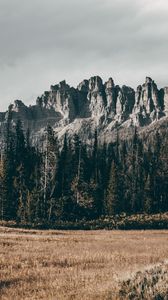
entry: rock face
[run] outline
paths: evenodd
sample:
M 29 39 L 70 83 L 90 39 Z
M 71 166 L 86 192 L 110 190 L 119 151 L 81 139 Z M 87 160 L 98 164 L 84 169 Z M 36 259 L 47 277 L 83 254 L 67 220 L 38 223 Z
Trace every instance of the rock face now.
M 151 78 L 147 77 L 144 84 L 138 86 L 136 91 L 130 87 L 126 86 L 121 87 L 115 84 L 111 77 L 107 82 L 103 83 L 102 79 L 98 76 L 94 76 L 87 80 L 83 80 L 76 88 L 70 87 L 65 80 L 56 85 L 52 85 L 49 91 L 45 91 L 43 95 L 37 98 L 36 105 L 27 107 L 21 100 L 15 100 L 13 105 L 9 106 L 12 112 L 13 121 L 15 124 L 17 119 L 21 119 L 25 128 L 30 128 L 31 131 L 36 134 L 41 130 L 45 128 L 48 123 L 52 125 L 58 134 L 65 133 L 65 131 L 73 133 L 75 132 L 84 134 L 89 137 L 91 132 L 97 126 L 102 133 L 108 128 L 114 128 L 116 124 L 121 127 L 134 125 L 142 127 L 152 123 L 167 115 L 168 117 L 168 86 L 159 90 L 156 84 Z M 7 113 L 0 113 L 0 128 L 2 128 L 7 117 Z
M 168 113 L 168 87 L 165 87 L 163 91 L 164 99 L 163 103 L 165 103 L 163 105 L 164 111 L 167 115 Z
M 157 86 L 154 81 L 150 78 L 146 76 L 146 82 L 142 85 L 138 86 L 136 93 L 135 100 L 134 113 L 139 124 L 140 125 L 144 125 L 152 122 L 152 121 L 160 119 L 161 116 L 163 116 L 163 94 L 166 92 L 162 93 L 162 92 L 158 90 Z

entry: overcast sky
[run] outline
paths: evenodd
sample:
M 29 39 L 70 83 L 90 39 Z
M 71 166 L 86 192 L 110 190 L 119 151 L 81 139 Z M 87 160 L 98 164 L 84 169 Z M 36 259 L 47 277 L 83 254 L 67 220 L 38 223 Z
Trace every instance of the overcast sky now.
M 94 75 L 99 75 L 105 80 L 112 76 L 116 84 L 126 84 L 134 87 L 143 82 L 146 76 L 150 76 L 157 82 L 160 87 L 168 85 L 168 0 L 27 0 L 0 0 L 0 111 L 5 110 L 14 99 L 22 99 L 26 104 L 34 103 L 38 95 L 42 94 L 44 90 L 49 90 L 51 84 L 55 84 L 64 79 L 71 85 L 75 86 L 85 78 L 89 78 Z

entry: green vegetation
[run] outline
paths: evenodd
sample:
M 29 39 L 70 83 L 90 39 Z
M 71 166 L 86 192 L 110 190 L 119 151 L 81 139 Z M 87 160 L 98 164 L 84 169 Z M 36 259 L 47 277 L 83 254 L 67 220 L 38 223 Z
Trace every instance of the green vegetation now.
M 164 229 L 168 229 L 168 213 L 164 213 L 160 214 L 149 214 L 151 215 L 146 214 L 126 215 L 125 214 L 112 216 L 104 216 L 98 219 L 91 220 L 81 219 L 83 220 L 69 221 L 60 220 L 53 222 L 36 222 L 36 220 L 33 222 L 27 222 L 5 221 L 0 221 L 0 226 L 17 228 L 19 227 L 23 228 L 46 229 L 77 230 L 98 230 L 102 229 L 111 230 L 115 229 L 124 230 L 129 230 Z
M 127 141 L 121 140 L 117 129 L 116 134 L 116 143 L 99 145 L 97 129 L 91 146 L 87 146 L 76 134 L 71 141 L 65 133 L 63 144 L 60 144 L 52 129 L 48 124 L 43 141 L 31 142 L 29 129 L 25 134 L 20 119 L 14 128 L 11 122 L 11 114 L 9 109 L 8 119 L 6 123 L 5 135 L 0 162 L 0 220 L 5 221 L 13 220 L 18 224 L 42 224 L 48 226 L 65 226 L 65 224 L 75 224 L 71 227 L 91 227 L 97 226 L 101 228 L 145 228 L 153 226 L 157 228 L 168 228 L 165 220 L 161 224 L 153 218 L 151 223 L 146 224 L 145 214 L 161 214 L 168 211 L 168 203 L 167 199 L 168 191 L 168 133 L 158 131 L 147 141 L 142 140 L 139 136 L 135 127 L 133 137 Z M 138 215 L 134 217 L 116 217 L 123 214 Z M 138 217 L 144 214 L 143 223 Z

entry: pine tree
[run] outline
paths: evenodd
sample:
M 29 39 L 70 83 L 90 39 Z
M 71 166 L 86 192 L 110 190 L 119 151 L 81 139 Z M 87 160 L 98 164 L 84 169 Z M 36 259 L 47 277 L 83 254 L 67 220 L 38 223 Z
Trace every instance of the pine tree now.
M 154 178 L 154 187 L 153 185 L 154 193 L 154 211 L 159 212 L 161 208 L 161 203 L 159 202 L 163 200 L 161 198 L 162 188 L 162 179 L 161 181 L 162 175 L 162 161 L 160 160 L 161 146 L 161 138 L 159 133 L 157 130 L 155 137 L 154 147 L 153 160 Z
M 67 139 L 67 135 L 65 133 L 64 140 L 62 150 L 60 154 L 60 156 L 57 174 L 58 178 L 58 188 L 56 189 L 57 197 L 59 197 L 59 205 L 60 209 L 62 212 L 62 216 L 64 219 L 67 218 L 71 218 L 71 216 L 73 216 L 74 205 L 73 198 L 73 192 L 71 189 L 71 185 L 73 178 L 72 165 L 72 161 L 73 155 L 72 146 L 70 140 Z
M 130 190 L 131 197 L 130 201 L 131 205 L 131 210 L 133 213 L 137 212 L 137 195 L 138 189 L 137 172 L 137 162 L 138 164 L 137 157 L 138 139 L 137 130 L 135 126 L 135 128 L 132 142 L 131 157 L 131 180 L 130 185 L 131 183 Z
M 16 143 L 15 150 L 16 159 L 16 163 L 19 167 L 19 165 L 24 163 L 25 156 L 26 152 L 26 148 L 25 139 L 22 123 L 20 119 L 18 119 L 16 124 L 16 128 L 15 130 L 16 134 L 16 138 L 15 145 Z
M 3 204 L 3 215 L 4 219 L 8 220 L 11 219 L 15 219 L 16 217 L 17 204 L 15 202 L 14 184 L 15 164 L 14 147 L 15 143 L 14 136 L 12 128 L 11 119 L 12 121 L 12 114 L 11 107 L 9 107 L 5 131 L 4 149 L 3 160 L 3 184 L 2 182 L 3 188 L 3 200 L 2 198 Z
M 43 217 L 49 221 L 50 221 L 53 215 L 54 201 L 55 203 L 54 197 L 54 193 L 56 186 L 56 171 L 58 164 L 58 159 L 59 155 L 58 150 L 58 143 L 57 139 L 54 134 L 53 128 L 49 125 L 48 124 L 46 131 L 46 138 L 44 148 L 45 149 L 43 154 L 42 171 L 41 182 L 42 188 L 41 190 L 43 195 L 42 198 L 43 198 L 42 205 Z
M 98 171 L 98 132 L 96 128 L 94 136 L 93 152 L 92 158 L 93 166 L 93 178 L 96 184 L 97 183 L 98 183 L 99 178 L 97 177 L 99 176 Z
M 135 207 L 135 211 L 138 212 L 142 212 L 143 210 L 144 189 L 145 179 L 144 162 L 144 151 L 142 141 L 139 139 L 138 138 L 137 145 L 136 163 L 136 166 L 135 173 L 136 179 L 137 191 Z
M 100 148 L 98 142 L 98 129 L 95 130 L 94 138 L 94 142 L 93 147 L 91 160 L 93 165 L 92 166 L 92 175 L 90 179 L 90 189 L 93 200 L 94 198 L 93 205 L 93 216 L 98 217 L 103 213 L 103 196 L 101 192 L 100 172 Z
M 120 204 L 119 193 L 118 178 L 117 167 L 115 161 L 113 161 L 112 164 L 109 178 L 109 182 L 107 190 L 106 204 L 106 208 L 107 214 L 111 215 L 118 214 L 120 211 Z
M 121 211 L 124 212 L 128 213 L 130 210 L 129 193 L 129 184 L 128 175 L 127 160 L 128 152 L 127 154 L 127 149 L 125 141 L 123 141 L 121 145 L 120 163 L 120 187 Z
M 26 221 L 26 208 L 27 192 L 26 171 L 26 149 L 25 138 L 21 120 L 19 119 L 17 120 L 15 131 L 15 174 L 14 179 L 15 197 L 13 205 L 14 206 L 16 211 L 17 211 L 17 218 L 21 221 Z
M 3 193 L 4 193 L 3 185 L 4 171 L 4 166 L 3 155 L 3 151 L 1 148 L 0 159 L 0 219 L 3 220 L 4 220 L 5 216 L 5 201 Z
M 144 191 L 144 203 L 143 208 L 145 212 L 150 213 L 152 212 L 152 207 L 153 197 L 153 193 L 152 188 L 153 190 L 152 183 L 152 179 L 150 174 L 149 173 L 146 179 Z
M 162 211 L 168 211 L 168 202 L 167 198 L 168 192 L 168 132 L 167 134 L 161 145 L 160 153 L 159 158 L 161 171 L 160 174 L 160 206 L 162 209 Z
M 74 150 L 72 164 L 73 162 L 73 181 L 71 185 L 72 187 L 72 189 L 75 195 L 75 200 L 76 204 L 79 204 L 80 198 L 80 189 L 81 175 L 81 171 L 82 149 L 81 142 L 78 135 L 75 135 L 74 138 Z
M 99 175 L 100 173 L 99 178 L 100 196 L 102 200 L 101 203 L 102 207 L 101 210 L 102 214 L 105 214 L 106 208 L 106 203 L 105 205 L 106 197 L 106 192 L 108 181 L 108 163 L 107 146 L 105 142 L 104 143 L 101 149 L 100 148 L 99 163 L 99 170 L 100 168 Z

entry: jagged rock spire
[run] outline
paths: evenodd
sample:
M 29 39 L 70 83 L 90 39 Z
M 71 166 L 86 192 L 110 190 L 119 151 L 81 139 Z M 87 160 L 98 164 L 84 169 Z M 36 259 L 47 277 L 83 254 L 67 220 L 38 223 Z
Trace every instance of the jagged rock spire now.
M 87 131 L 92 130 L 94 126 L 99 126 L 100 131 L 110 128 L 115 127 L 115 123 L 123 126 L 131 124 L 138 126 L 144 126 L 156 121 L 163 116 L 168 115 L 168 86 L 159 90 L 155 82 L 150 77 L 146 77 L 145 82 L 141 85 L 138 86 L 136 91 L 130 87 L 126 86 L 121 86 L 115 85 L 114 81 L 111 76 L 104 84 L 102 79 L 98 76 L 94 76 L 89 79 L 85 79 L 75 88 L 68 85 L 65 80 L 55 85 L 52 85 L 49 91 L 45 91 L 43 95 L 37 98 L 36 105 L 28 107 L 20 100 L 16 100 L 11 107 L 14 121 L 18 118 L 22 119 L 25 127 L 30 127 L 36 132 L 45 127 L 47 123 L 49 123 L 54 126 L 55 130 L 58 132 L 67 126 L 66 129 L 71 128 L 71 132 L 76 131 Z M 5 121 L 5 113 L 0 113 L 0 125 Z M 85 129 L 81 127 L 85 125 Z

